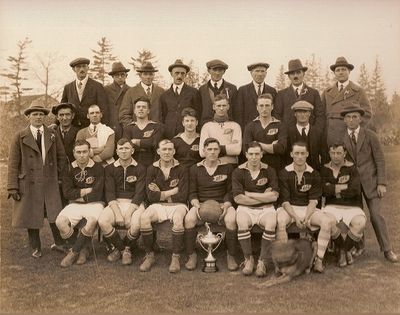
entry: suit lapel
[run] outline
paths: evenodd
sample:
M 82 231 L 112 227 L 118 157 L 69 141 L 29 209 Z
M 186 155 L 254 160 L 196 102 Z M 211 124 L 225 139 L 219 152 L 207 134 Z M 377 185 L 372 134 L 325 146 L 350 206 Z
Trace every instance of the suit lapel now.
M 353 146 L 351 142 L 350 137 L 346 128 L 346 131 L 344 137 L 344 144 L 346 148 L 348 153 L 350 156 L 352 161 L 355 162 L 356 162 L 355 155 L 353 150 Z
M 357 151 L 357 153 L 358 155 L 362 147 L 366 137 L 365 134 L 365 130 L 362 128 L 360 128 L 360 129 L 357 140 L 357 147 L 356 145 Z
M 89 77 L 88 80 L 86 84 L 85 88 L 82 95 L 81 103 L 83 102 L 85 97 L 86 97 L 87 94 L 89 89 L 91 89 L 92 81 L 91 77 L 90 79 Z
M 344 97 L 344 90 L 341 92 L 340 93 L 337 87 L 337 85 L 335 82 L 335 84 L 329 92 L 328 94 L 332 97 L 333 101 L 332 100 L 332 104 L 342 101 Z
M 55 137 L 56 136 L 52 133 L 45 127 L 44 130 L 44 138 L 45 152 L 45 156 L 47 156 L 47 154 L 53 142 L 51 139 L 51 136 Z
M 23 138 L 22 142 L 40 154 L 40 151 L 34 138 L 31 131 L 29 125 L 23 132 L 22 134 Z

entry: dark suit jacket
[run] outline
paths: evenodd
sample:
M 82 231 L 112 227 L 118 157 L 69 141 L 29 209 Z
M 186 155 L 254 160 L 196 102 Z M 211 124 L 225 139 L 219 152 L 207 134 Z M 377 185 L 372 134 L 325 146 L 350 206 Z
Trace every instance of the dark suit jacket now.
M 124 97 L 122 101 L 121 106 L 119 112 L 119 120 L 123 127 L 128 125 L 135 120 L 135 116 L 133 110 L 134 101 L 140 97 L 148 96 L 140 83 L 139 83 L 133 87 L 129 88 Z M 149 119 L 156 122 L 160 122 L 160 105 L 159 100 L 162 93 L 164 93 L 164 89 L 154 84 L 150 100 L 151 104 Z
M 202 85 L 199 89 L 200 96 L 202 105 L 202 109 L 200 125 L 202 125 L 207 122 L 213 120 L 214 114 L 213 105 L 214 97 L 214 93 L 210 90 L 208 86 L 208 81 L 206 84 Z M 233 110 L 237 105 L 236 99 L 237 101 L 237 87 L 234 85 L 224 80 L 223 79 L 222 87 L 222 91 L 221 93 L 226 95 L 229 100 L 230 108 L 228 113 L 231 120 L 233 120 Z
M 64 139 L 61 132 L 60 126 L 57 126 L 56 131 L 58 135 L 62 141 L 68 160 L 68 165 L 70 165 L 75 159 L 73 155 L 73 146 L 76 140 L 76 135 L 79 130 L 76 126 L 71 126 L 70 130 L 66 133 Z
M 356 153 L 355 151 L 349 135 L 346 130 L 343 141 L 347 150 L 349 160 L 353 161 L 357 167 L 358 172 L 360 176 L 361 183 L 365 196 L 370 199 L 374 198 L 378 198 L 377 189 L 377 185 L 386 185 L 385 159 L 381 146 L 376 133 L 371 130 L 361 127 L 358 136 L 356 148 Z
M 322 104 L 320 95 L 318 91 L 310 87 L 303 83 L 303 88 L 300 92 L 299 98 L 297 97 L 292 85 L 282 90 L 278 91 L 276 99 L 274 105 L 273 116 L 281 120 L 284 124 L 289 125 L 295 125 L 296 121 L 294 114 L 290 107 L 296 102 L 300 100 L 306 101 L 310 103 L 315 107 L 310 118 L 310 124 L 318 128 L 322 131 L 325 125 L 325 109 Z
M 72 123 L 80 129 L 89 126 L 90 123 L 87 117 L 87 113 L 88 109 L 91 105 L 95 104 L 99 106 L 103 114 L 102 123 L 109 125 L 109 105 L 107 96 L 104 89 L 103 85 L 93 79 L 89 78 L 86 85 L 83 94 L 82 99 L 80 102 L 76 88 L 76 82 L 75 80 L 70 83 L 65 85 L 62 97 L 61 102 L 68 102 L 73 103 L 76 107 L 76 111 L 75 116 Z
M 252 83 L 242 86 L 238 89 L 237 104 L 236 108 L 233 109 L 233 117 L 236 122 L 240 124 L 243 130 L 246 125 L 257 117 L 258 113 L 256 108 L 257 104 L 257 93 L 254 87 L 253 81 Z M 264 83 L 262 94 L 268 93 L 272 95 L 274 100 L 275 100 L 277 94 L 276 89 Z
M 200 113 L 202 113 L 200 95 L 198 90 L 190 86 L 185 83 L 182 88 L 180 95 L 176 95 L 173 90 L 172 86 L 162 94 L 160 98 L 161 114 L 161 122 L 165 124 L 165 135 L 168 139 L 172 139 L 174 136 L 183 131 L 182 121 L 181 116 L 182 109 L 187 107 L 191 107 L 197 111 L 198 115 L 197 119 L 200 121 Z
M 122 101 L 126 93 L 130 86 L 124 84 L 122 88 L 114 82 L 112 84 L 105 86 L 105 90 L 108 97 L 109 105 L 110 105 L 109 110 L 110 110 L 109 115 L 109 122 L 110 120 L 109 126 L 114 130 L 116 135 L 116 139 L 120 139 L 122 135 L 122 127 L 119 122 L 119 117 L 118 117 Z

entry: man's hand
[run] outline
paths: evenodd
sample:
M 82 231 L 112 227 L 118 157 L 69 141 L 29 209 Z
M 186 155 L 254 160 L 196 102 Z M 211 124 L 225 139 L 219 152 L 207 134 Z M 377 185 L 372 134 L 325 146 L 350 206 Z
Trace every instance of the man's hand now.
M 101 153 L 105 148 L 105 146 L 101 146 L 93 148 L 92 147 L 94 155 L 97 155 Z
M 154 183 L 150 183 L 148 186 L 149 189 L 154 192 L 158 192 L 161 191 L 159 187 Z
M 18 190 L 12 190 L 14 191 L 9 191 L 8 197 L 7 197 L 8 199 L 11 198 L 15 200 L 16 201 L 20 201 L 21 199 L 21 197 Z
M 386 193 L 387 190 L 385 185 L 379 185 L 378 183 L 377 187 L 377 191 L 379 198 L 383 198 Z
M 231 205 L 231 203 L 229 202 L 224 202 L 224 203 L 221 207 L 221 208 L 223 211 L 218 220 L 218 223 L 221 224 L 228 210 L 228 209 Z
M 92 159 L 93 159 L 93 161 L 100 163 L 102 162 L 102 160 L 99 155 L 94 155 Z
M 302 220 L 298 217 L 296 217 L 295 220 L 296 224 L 298 228 L 303 229 L 306 227 L 303 220 Z
M 346 184 L 336 184 L 335 187 L 335 193 L 336 195 L 340 194 L 342 190 L 344 190 L 348 188 L 348 185 Z
M 132 144 L 137 145 L 135 146 L 140 146 L 140 139 L 131 139 Z

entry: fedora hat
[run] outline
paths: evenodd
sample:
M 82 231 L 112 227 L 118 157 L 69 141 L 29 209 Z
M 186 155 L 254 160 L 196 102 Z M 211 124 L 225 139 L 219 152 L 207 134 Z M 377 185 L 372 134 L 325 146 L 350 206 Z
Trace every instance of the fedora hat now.
M 69 108 L 73 111 L 71 112 L 75 112 L 76 109 L 74 104 L 67 102 L 63 103 L 60 103 L 53 106 L 51 110 L 52 114 L 57 115 L 59 110 L 63 108 Z
M 254 68 L 259 67 L 266 67 L 264 68 L 268 69 L 270 65 L 268 63 L 260 62 L 256 62 L 258 63 L 254 63 L 247 66 L 248 71 L 252 71 Z
M 42 102 L 37 99 L 35 101 L 34 99 L 28 108 L 24 110 L 24 115 L 26 115 L 26 116 L 33 112 L 38 111 L 43 112 L 47 116 L 50 111 L 50 110 L 46 108 L 42 105 Z
M 89 59 L 80 57 L 81 58 L 77 58 L 70 62 L 70 64 L 69 64 L 72 68 L 80 64 L 85 64 L 89 65 L 90 64 L 90 60 Z
M 340 113 L 340 114 L 343 118 L 346 114 L 354 112 L 358 112 L 362 117 L 365 113 L 365 112 L 363 108 L 361 108 L 358 102 L 353 101 L 351 102 L 345 102 L 347 103 L 343 104 L 343 108 Z
M 112 65 L 112 67 L 111 72 L 107 73 L 111 76 L 115 74 L 120 72 L 124 72 L 126 73 L 130 71 L 130 69 L 125 68 L 124 65 L 120 62 L 114 62 Z
M 139 72 L 155 72 L 159 71 L 155 68 L 154 67 L 151 62 L 147 61 L 145 62 L 140 66 L 142 67 L 137 68 L 136 71 Z
M 301 70 L 303 71 L 307 71 L 308 69 L 308 67 L 303 66 L 300 60 L 301 59 L 293 59 L 288 62 L 288 71 L 284 72 L 285 74 L 289 74 L 293 72 Z
M 215 60 L 208 61 L 206 64 L 207 69 L 219 68 L 228 69 L 228 65 L 224 62 L 218 59 L 213 59 Z
M 354 65 L 348 63 L 346 59 L 346 58 L 341 56 L 337 58 L 335 64 L 331 65 L 330 68 L 333 71 L 335 71 L 336 67 L 337 67 L 341 66 L 346 67 L 350 70 L 352 70 L 354 69 Z
M 187 65 L 185 65 L 181 59 L 177 59 L 175 62 L 168 67 L 169 72 L 171 72 L 173 68 L 178 67 L 182 67 L 186 69 L 188 73 L 190 71 L 190 67 Z

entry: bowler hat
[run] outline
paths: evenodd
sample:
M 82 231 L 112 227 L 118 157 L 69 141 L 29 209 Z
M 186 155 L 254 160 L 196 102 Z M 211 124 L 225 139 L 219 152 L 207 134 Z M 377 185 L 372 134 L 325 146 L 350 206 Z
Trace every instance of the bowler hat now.
M 256 62 L 258 63 L 254 63 L 247 66 L 248 71 L 252 71 L 254 68 L 259 67 L 266 67 L 264 68 L 268 69 L 270 65 L 268 63 L 260 62 Z
M 71 61 L 69 65 L 73 68 L 74 67 L 80 64 L 85 64 L 89 65 L 90 64 L 90 60 L 86 58 L 77 58 L 72 61 Z
M 360 107 L 359 103 L 354 101 L 349 101 L 343 104 L 343 108 L 340 113 L 340 114 L 343 118 L 346 114 L 354 112 L 359 112 L 362 117 L 365 113 L 364 109 Z
M 145 62 L 140 66 L 142 67 L 137 68 L 136 71 L 139 72 L 155 72 L 159 71 L 155 68 L 154 67 L 151 62 L 147 61 Z
M 173 68 L 178 67 L 182 67 L 186 69 L 188 73 L 190 71 L 190 67 L 187 65 L 185 65 L 181 59 L 177 59 L 175 62 L 168 67 L 169 72 L 171 72 Z
M 224 62 L 218 59 L 214 59 L 214 60 L 209 61 L 206 63 L 206 67 L 209 69 L 218 68 L 224 68 L 225 70 L 228 69 L 228 65 Z
M 352 70 L 354 69 L 354 65 L 348 63 L 346 59 L 346 58 L 341 56 L 337 58 L 335 64 L 331 65 L 330 68 L 333 71 L 335 71 L 336 67 L 337 67 L 341 66 L 346 67 L 350 70 Z
M 125 68 L 123 64 L 120 62 L 114 62 L 112 65 L 112 70 L 108 74 L 112 76 L 113 75 L 120 72 L 126 72 L 126 73 L 130 71 L 130 69 Z
M 34 100 L 27 109 L 24 110 L 24 113 L 26 116 L 33 112 L 38 111 L 43 112 L 47 116 L 50 111 L 50 110 L 44 107 L 39 100 Z
M 74 104 L 67 102 L 63 103 L 61 103 L 57 104 L 52 107 L 51 112 L 55 115 L 57 115 L 59 110 L 63 108 L 69 108 L 73 111 L 71 112 L 75 112 L 76 109 Z
M 288 71 L 284 72 L 285 74 L 289 74 L 293 72 L 301 70 L 306 71 L 308 70 L 308 67 L 303 66 L 300 60 L 301 59 L 293 59 L 288 62 Z
M 291 107 L 291 108 L 293 111 L 300 110 L 312 111 L 314 107 L 312 104 L 306 101 L 302 100 L 295 102 Z

